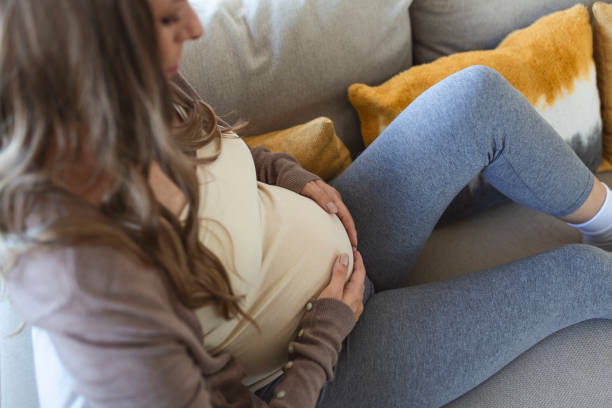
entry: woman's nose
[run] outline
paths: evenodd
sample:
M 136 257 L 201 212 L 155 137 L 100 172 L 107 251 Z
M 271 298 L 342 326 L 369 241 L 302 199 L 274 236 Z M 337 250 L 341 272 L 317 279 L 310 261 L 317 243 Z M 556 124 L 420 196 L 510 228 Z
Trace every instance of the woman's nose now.
M 188 28 L 188 35 L 190 39 L 196 40 L 204 35 L 204 29 L 197 15 L 193 9 L 191 9 L 191 15 L 190 22 Z
M 196 22 L 192 33 L 191 38 L 195 40 L 198 39 L 204 35 L 204 29 L 199 19 L 196 19 Z

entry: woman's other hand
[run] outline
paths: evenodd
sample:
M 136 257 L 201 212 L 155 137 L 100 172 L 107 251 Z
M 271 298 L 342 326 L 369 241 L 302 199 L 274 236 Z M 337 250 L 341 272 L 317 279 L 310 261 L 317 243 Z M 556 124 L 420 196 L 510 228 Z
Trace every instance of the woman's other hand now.
M 355 249 L 357 246 L 357 233 L 353 219 L 348 209 L 343 202 L 340 193 L 334 188 L 321 180 L 315 180 L 306 183 L 300 192 L 300 194 L 312 199 L 328 213 L 337 215 L 346 229 L 351 244 Z
M 352 310 L 356 320 L 358 320 L 363 311 L 363 305 L 364 285 L 366 273 L 361 255 L 356 249 L 354 252 L 354 268 L 349 280 L 345 284 L 348 265 L 348 254 L 343 254 L 339 256 L 333 266 L 331 278 L 330 282 L 319 295 L 318 299 L 331 298 L 339 300 L 346 304 Z

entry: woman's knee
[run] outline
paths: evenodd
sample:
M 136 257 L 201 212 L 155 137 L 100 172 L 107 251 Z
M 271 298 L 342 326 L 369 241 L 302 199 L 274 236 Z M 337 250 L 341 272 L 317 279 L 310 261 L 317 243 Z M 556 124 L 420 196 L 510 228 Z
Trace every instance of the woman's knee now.
M 452 76 L 456 76 L 469 83 L 473 89 L 486 89 L 495 88 L 501 86 L 507 86 L 508 82 L 499 72 L 492 68 L 484 65 L 473 65 L 457 72 Z
M 497 71 L 487 66 L 481 65 L 474 65 L 459 71 L 447 78 L 460 88 L 459 92 L 464 101 L 481 107 L 491 107 L 504 100 L 506 96 L 519 92 Z
M 524 96 L 505 79 L 502 75 L 492 68 L 481 65 L 475 65 L 464 69 L 446 78 L 445 89 L 440 89 L 452 97 L 452 110 L 454 119 L 458 121 L 455 126 L 466 126 L 469 134 L 475 133 L 474 136 L 491 136 L 491 127 L 498 129 L 505 126 L 514 126 L 511 112 L 522 112 L 524 109 L 514 109 L 520 107 L 531 106 Z M 501 135 L 508 132 L 497 132 Z

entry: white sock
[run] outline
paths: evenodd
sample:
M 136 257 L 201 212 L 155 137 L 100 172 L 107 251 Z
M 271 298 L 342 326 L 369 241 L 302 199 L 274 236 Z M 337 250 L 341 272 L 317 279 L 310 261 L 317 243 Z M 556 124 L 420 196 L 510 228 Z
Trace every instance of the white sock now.
M 604 184 L 606 191 L 606 197 L 602 206 L 596 214 L 589 220 L 584 223 L 578 224 L 567 224 L 578 229 L 583 235 L 583 242 L 599 247 L 608 251 L 612 251 L 612 193 L 608 186 Z

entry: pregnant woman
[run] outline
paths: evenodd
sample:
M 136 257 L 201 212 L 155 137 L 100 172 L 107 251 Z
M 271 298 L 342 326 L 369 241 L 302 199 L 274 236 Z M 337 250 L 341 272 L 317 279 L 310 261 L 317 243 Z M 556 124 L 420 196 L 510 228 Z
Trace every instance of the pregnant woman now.
M 203 28 L 186 0 L 2 0 L 0 4 L 0 252 L 9 296 L 33 331 L 42 406 L 143 407 L 435 407 L 446 404 L 482 382 L 540 340 L 565 327 L 591 318 L 612 318 L 612 256 L 602 248 L 612 247 L 612 202 L 608 188 L 599 181 L 521 95 L 497 73 L 485 67 L 468 68 L 435 85 L 413 103 L 330 185 L 302 169 L 291 156 L 248 147 L 236 134 L 240 126 L 227 127 L 177 72 L 184 42 L 203 36 Z M 404 288 L 400 287 L 441 214 L 460 189 L 480 171 L 494 187 L 519 203 L 561 218 L 580 229 L 589 245 L 573 245 L 444 282 Z

